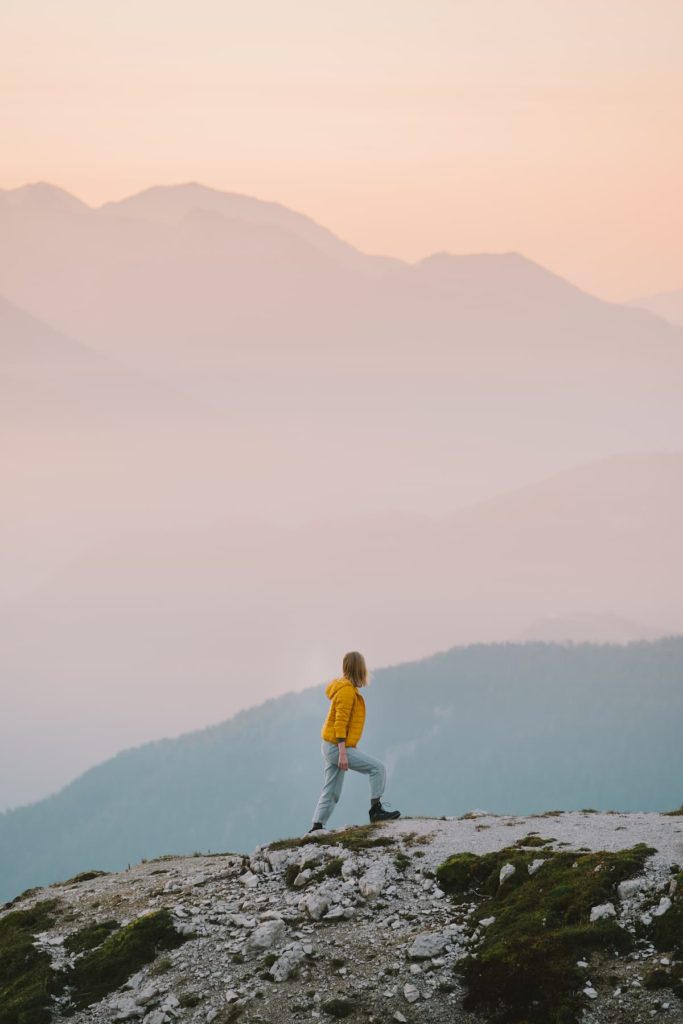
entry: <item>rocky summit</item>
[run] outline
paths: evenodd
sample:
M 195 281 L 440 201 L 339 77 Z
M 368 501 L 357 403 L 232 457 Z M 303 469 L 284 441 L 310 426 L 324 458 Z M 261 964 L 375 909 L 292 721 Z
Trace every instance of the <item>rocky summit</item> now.
M 76 1024 L 140 1021 L 144 1024 L 261 1024 L 307 1020 L 460 1024 L 497 1020 L 509 1024 L 603 1024 L 651 1021 L 683 1022 L 683 814 L 555 812 L 521 817 L 499 816 L 476 810 L 460 818 L 407 818 L 376 825 L 342 827 L 261 845 L 249 855 L 230 853 L 160 857 L 112 874 L 91 869 L 65 882 L 25 892 L 0 909 L 0 1024 L 44 1024 L 67 1017 Z

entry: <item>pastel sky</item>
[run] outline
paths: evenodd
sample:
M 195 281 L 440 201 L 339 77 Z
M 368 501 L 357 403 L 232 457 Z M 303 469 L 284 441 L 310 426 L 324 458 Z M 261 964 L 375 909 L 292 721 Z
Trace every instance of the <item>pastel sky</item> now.
M 0 11 L 0 187 L 10 188 L 41 179 L 63 187 L 93 205 L 155 185 L 195 180 L 217 188 L 276 200 L 306 213 L 362 249 L 416 259 L 435 251 L 471 252 L 517 250 L 597 294 L 614 300 L 683 287 L 683 3 L 679 0 L 327 0 L 195 0 L 191 3 L 168 0 L 2 0 Z

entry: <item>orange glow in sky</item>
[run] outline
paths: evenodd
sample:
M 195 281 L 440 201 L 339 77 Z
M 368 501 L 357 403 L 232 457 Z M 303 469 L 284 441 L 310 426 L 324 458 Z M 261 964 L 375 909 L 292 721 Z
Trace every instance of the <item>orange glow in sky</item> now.
M 517 250 L 598 295 L 615 301 L 683 286 L 683 60 L 683 4 L 678 0 L 349 0 L 219 1 L 120 0 L 115 5 L 79 0 L 3 0 L 0 31 L 0 187 L 9 188 L 44 179 L 95 205 L 159 184 L 189 181 L 278 201 L 306 213 L 363 250 L 417 259 L 435 251 L 469 252 Z

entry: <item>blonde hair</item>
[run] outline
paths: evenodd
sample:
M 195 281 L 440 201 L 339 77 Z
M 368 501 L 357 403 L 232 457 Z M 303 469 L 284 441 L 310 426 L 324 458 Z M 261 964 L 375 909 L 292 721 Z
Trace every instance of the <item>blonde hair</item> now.
M 363 687 L 368 685 L 369 678 L 365 660 L 362 654 L 356 651 L 345 653 L 343 660 L 343 676 L 348 679 L 357 687 Z

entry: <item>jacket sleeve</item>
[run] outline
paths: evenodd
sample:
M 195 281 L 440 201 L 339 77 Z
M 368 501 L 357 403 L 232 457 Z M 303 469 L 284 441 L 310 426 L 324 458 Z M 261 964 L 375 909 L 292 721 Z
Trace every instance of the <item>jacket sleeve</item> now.
M 350 718 L 356 695 L 353 687 L 349 686 L 344 686 L 334 698 L 334 721 L 335 735 L 338 740 L 346 737 Z

